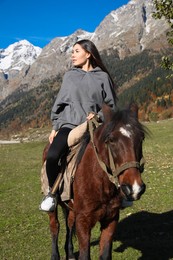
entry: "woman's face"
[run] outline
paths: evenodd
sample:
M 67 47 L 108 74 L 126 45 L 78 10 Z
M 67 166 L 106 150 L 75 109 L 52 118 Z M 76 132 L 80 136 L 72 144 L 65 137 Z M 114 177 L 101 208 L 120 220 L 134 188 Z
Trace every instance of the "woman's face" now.
M 79 44 L 75 44 L 73 47 L 72 54 L 71 56 L 72 62 L 74 66 L 83 68 L 89 61 L 90 53 L 86 52 Z

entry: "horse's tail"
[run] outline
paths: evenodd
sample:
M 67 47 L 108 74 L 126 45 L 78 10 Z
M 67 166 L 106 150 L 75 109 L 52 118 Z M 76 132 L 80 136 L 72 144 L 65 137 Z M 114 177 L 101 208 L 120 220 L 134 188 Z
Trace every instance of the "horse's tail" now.
M 75 221 L 75 216 L 73 212 L 73 203 L 71 199 L 70 201 L 66 202 L 60 202 L 60 203 L 62 210 L 64 218 L 66 222 L 66 224 L 69 228 L 71 231 L 73 236 L 76 238 L 76 234 Z
M 43 151 L 42 158 L 42 162 L 44 165 L 45 160 L 46 162 L 47 155 L 50 145 L 50 143 L 47 143 Z

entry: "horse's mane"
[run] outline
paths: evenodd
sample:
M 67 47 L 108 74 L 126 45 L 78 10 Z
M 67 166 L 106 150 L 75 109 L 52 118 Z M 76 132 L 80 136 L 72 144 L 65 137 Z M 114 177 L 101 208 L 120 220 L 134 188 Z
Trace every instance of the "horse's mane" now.
M 124 109 L 122 110 L 117 110 L 114 114 L 113 112 L 111 120 L 107 125 L 107 127 L 105 127 L 101 138 L 102 141 L 105 141 L 112 131 L 118 129 L 122 126 L 126 126 L 129 125 L 132 127 L 133 131 L 136 135 L 139 135 L 145 137 L 148 133 L 147 128 L 141 123 L 140 122 L 135 114 L 128 109 Z
M 138 118 L 128 109 L 124 109 L 122 110 L 118 110 L 112 114 L 111 120 L 108 123 L 104 122 L 103 123 L 103 124 L 99 126 L 99 128 L 103 126 L 103 128 L 104 127 L 104 130 L 101 136 L 101 141 L 104 142 L 105 142 L 112 131 L 117 129 L 117 130 L 122 126 L 130 125 L 132 128 L 134 133 L 144 139 L 147 134 L 148 136 L 148 130 L 143 124 L 139 122 Z M 90 136 L 89 131 L 86 131 L 81 140 L 81 146 L 78 153 L 76 161 L 77 166 L 81 160 L 87 146 L 90 140 Z

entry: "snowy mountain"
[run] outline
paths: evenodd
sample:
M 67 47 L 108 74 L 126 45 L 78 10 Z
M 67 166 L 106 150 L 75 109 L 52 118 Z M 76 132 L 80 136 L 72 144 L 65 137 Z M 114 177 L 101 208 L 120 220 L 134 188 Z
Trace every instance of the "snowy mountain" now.
M 13 77 L 21 70 L 22 70 L 25 65 L 32 65 L 38 57 L 40 54 L 42 50 L 40 47 L 36 47 L 26 40 L 22 40 L 20 41 L 10 45 L 5 49 L 0 49 L 0 69 L 1 73 L 3 73 L 6 79 L 10 79 L 8 78 Z

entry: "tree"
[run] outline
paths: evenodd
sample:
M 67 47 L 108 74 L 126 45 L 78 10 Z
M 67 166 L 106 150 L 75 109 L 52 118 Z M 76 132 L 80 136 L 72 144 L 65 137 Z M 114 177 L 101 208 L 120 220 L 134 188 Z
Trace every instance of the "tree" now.
M 160 19 L 163 17 L 165 18 L 168 23 L 170 27 L 170 29 L 167 34 L 167 38 L 169 43 L 172 45 L 173 45 L 173 1 L 171 0 L 153 0 L 153 2 L 155 6 L 156 10 L 153 14 L 153 17 L 156 19 Z M 171 70 L 173 71 L 173 64 L 172 57 L 163 56 L 162 59 L 161 65 L 164 69 Z M 173 75 L 173 74 L 171 75 L 172 77 Z

